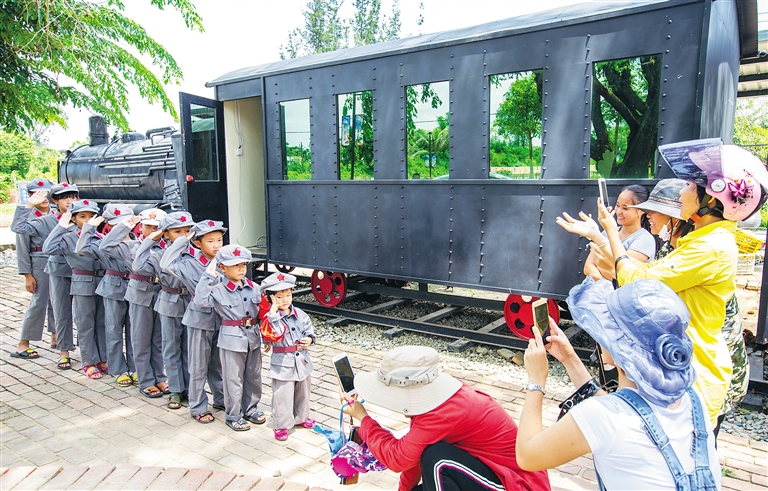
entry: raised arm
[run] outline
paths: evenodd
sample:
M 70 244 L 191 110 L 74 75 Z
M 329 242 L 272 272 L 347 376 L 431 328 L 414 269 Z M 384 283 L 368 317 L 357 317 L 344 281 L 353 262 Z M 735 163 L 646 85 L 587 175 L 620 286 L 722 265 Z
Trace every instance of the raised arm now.
M 159 263 L 161 270 L 178 278 L 183 281 L 183 279 L 176 271 L 175 262 L 187 248 L 189 245 L 189 235 L 187 236 L 176 239 L 166 250 Z M 194 232 L 190 232 L 192 235 Z
M 51 232 L 46 239 L 43 246 L 43 253 L 50 255 L 62 255 L 67 252 L 71 251 L 70 247 L 63 238 L 68 232 L 70 228 L 75 225 L 71 221 L 71 214 L 67 212 L 61 215 L 61 217 L 58 224 Z
M 198 306 L 205 307 L 214 307 L 216 302 L 214 287 L 218 284 L 218 272 L 216 271 L 217 263 L 215 259 L 209 262 L 209 264 L 195 289 L 194 301 Z
M 103 222 L 104 218 L 100 216 L 95 216 L 83 225 L 83 226 L 79 237 L 74 249 L 75 253 L 95 259 L 100 259 L 99 250 L 99 240 L 96 235 L 96 230 L 99 224 Z
M 156 272 L 151 262 L 149 261 L 152 247 L 158 241 L 163 232 L 159 230 L 149 235 L 141 244 L 136 252 L 131 269 L 136 273 L 145 274 L 149 276 L 154 275 Z

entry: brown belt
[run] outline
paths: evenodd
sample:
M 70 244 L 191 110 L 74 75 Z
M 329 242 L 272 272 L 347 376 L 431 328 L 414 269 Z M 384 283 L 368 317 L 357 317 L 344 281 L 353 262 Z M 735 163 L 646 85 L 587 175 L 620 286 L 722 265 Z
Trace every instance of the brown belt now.
M 92 276 L 99 277 L 104 275 L 104 271 L 90 271 L 86 270 L 72 269 L 72 274 L 81 275 Z
M 251 317 L 247 317 L 242 319 L 236 320 L 222 320 L 222 326 L 232 326 L 251 327 L 255 325 L 254 321 Z
M 180 295 L 188 295 L 189 291 L 186 287 L 176 288 L 168 287 L 170 286 L 161 285 L 161 290 L 166 292 L 175 294 Z
M 159 279 L 155 276 L 145 276 L 131 273 L 127 276 L 131 279 L 133 279 L 150 283 L 159 283 Z
M 297 350 L 297 346 L 295 345 L 291 345 L 293 346 L 279 347 L 273 347 L 273 352 L 276 353 L 285 353 L 296 352 Z
M 34 247 L 29 249 L 29 252 L 42 252 L 43 248 L 41 247 Z
M 115 270 L 107 269 L 106 271 L 105 269 L 105 274 L 118 277 L 125 279 L 129 279 L 129 273 L 127 272 L 122 272 Z

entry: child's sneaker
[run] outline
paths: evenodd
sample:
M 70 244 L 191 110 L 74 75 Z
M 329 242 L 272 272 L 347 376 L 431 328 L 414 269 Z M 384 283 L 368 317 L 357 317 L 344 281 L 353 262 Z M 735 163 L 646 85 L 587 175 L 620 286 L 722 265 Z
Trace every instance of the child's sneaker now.
M 308 429 L 313 429 L 315 425 L 316 421 L 312 418 L 308 418 L 303 421 L 300 425 L 301 426 Z
M 282 441 L 286 441 L 288 438 L 288 430 L 286 429 L 274 429 L 274 435 L 276 440 Z

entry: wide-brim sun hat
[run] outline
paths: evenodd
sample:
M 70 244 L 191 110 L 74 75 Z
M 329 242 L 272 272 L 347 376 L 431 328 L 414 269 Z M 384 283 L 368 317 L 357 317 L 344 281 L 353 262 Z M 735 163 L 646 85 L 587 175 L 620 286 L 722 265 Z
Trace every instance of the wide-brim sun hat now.
M 658 182 L 650 193 L 649 198 L 645 201 L 636 205 L 629 205 L 628 208 L 636 208 L 648 212 L 648 211 L 657 212 L 676 219 L 681 219 L 680 212 L 682 208 L 682 204 L 680 196 L 680 191 L 686 186 L 687 182 L 681 179 L 665 179 Z
M 690 318 L 687 307 L 675 292 L 666 285 L 656 280 L 644 279 L 629 283 L 616 290 L 608 280 L 595 280 L 589 275 L 582 283 L 572 288 L 566 301 L 574 321 L 611 355 L 616 365 L 623 369 L 629 379 L 637 384 L 637 390 L 644 398 L 658 406 L 666 407 L 681 398 L 687 389 L 693 385 L 696 377 L 692 364 L 693 346 L 686 332 Z
M 462 385 L 460 381 L 438 369 L 439 355 L 433 348 L 422 346 L 402 346 L 391 350 L 386 354 L 375 372 L 360 373 L 355 376 L 354 385 L 358 393 L 368 402 L 407 416 L 415 416 L 426 413 L 442 405 L 460 389 Z
M 732 145 L 724 145 L 720 138 L 713 138 L 681 142 L 659 146 L 659 152 L 671 169 L 679 179 L 695 182 L 699 186 L 704 187 L 709 195 L 718 199 L 723 205 L 723 218 L 734 221 L 740 221 L 746 219 L 758 210 L 767 197 L 765 190 L 768 190 L 768 171 L 757 157 L 745 149 Z

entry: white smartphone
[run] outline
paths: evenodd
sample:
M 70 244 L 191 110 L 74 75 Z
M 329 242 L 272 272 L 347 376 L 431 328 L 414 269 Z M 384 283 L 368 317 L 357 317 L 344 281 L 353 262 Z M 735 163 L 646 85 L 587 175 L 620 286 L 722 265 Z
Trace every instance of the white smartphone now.
M 334 356 L 332 360 L 337 379 L 342 390 L 344 392 L 348 395 L 352 395 L 356 394 L 356 390 L 354 386 L 354 374 L 348 357 L 346 353 L 341 353 L 335 356 Z
M 542 298 L 533 302 L 532 305 L 534 324 L 539 330 L 543 339 L 546 341 L 546 337 L 549 336 L 549 324 L 548 301 L 546 298 Z
M 598 178 L 598 182 L 600 197 L 602 202 L 604 206 L 608 207 L 609 206 L 606 180 L 603 178 Z

